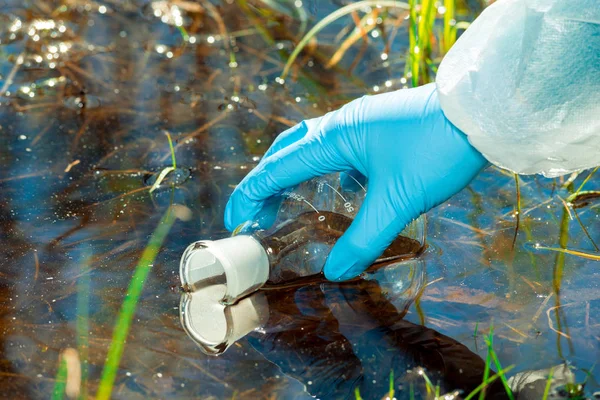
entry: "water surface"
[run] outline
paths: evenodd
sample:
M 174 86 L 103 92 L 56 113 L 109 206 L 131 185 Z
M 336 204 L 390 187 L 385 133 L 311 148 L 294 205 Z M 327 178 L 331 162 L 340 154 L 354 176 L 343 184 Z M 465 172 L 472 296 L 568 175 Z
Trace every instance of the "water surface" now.
M 420 366 L 446 390 L 470 390 L 480 382 L 487 350 L 483 337 L 494 324 L 494 347 L 503 366 L 516 365 L 510 374 L 569 363 L 579 383 L 586 379 L 587 392 L 597 391 L 600 372 L 592 367 L 600 358 L 600 276 L 598 260 L 531 250 L 527 242 L 597 252 L 600 205 L 596 199 L 575 210 L 564 208 L 565 181 L 528 177 L 522 179 L 521 227 L 513 247 L 516 201 L 514 177 L 492 167 L 480 175 L 467 189 L 429 214 L 428 251 L 423 259 L 422 290 L 417 301 L 397 295 L 403 288 L 384 288 L 372 280 L 350 285 L 315 285 L 267 294 L 273 311 L 268 328 L 236 343 L 220 358 L 205 356 L 185 334 L 179 322 L 178 261 L 185 247 L 194 240 L 225 237 L 222 210 L 232 189 L 255 164 L 277 134 L 302 119 L 318 116 L 360 95 L 405 87 L 406 16 L 396 11 L 382 19 L 385 34 L 352 46 L 338 67 L 324 68 L 337 46 L 337 32 L 353 25 L 350 17 L 333 24 L 301 57 L 284 84 L 275 80 L 303 29 L 303 18 L 309 27 L 343 2 L 306 0 L 300 9 L 288 4 L 275 11 L 267 2 L 162 2 L 0 1 L 0 238 L 0 393 L 7 398 L 48 398 L 53 389 L 61 352 L 74 348 L 82 361 L 83 398 L 95 395 L 119 309 L 136 265 L 160 219 L 171 203 L 186 206 L 192 217 L 173 226 L 147 278 L 116 378 L 113 396 L 120 399 L 177 398 L 353 398 L 357 386 L 363 397 L 380 399 L 387 393 L 391 370 L 397 398 L 408 398 L 408 388 L 423 389 L 423 381 L 413 373 Z M 166 132 L 173 137 L 177 166 L 158 189 L 149 192 L 161 171 L 172 164 Z M 600 181 L 593 177 L 584 188 L 599 189 Z M 583 173 L 571 188 L 576 189 L 588 173 Z

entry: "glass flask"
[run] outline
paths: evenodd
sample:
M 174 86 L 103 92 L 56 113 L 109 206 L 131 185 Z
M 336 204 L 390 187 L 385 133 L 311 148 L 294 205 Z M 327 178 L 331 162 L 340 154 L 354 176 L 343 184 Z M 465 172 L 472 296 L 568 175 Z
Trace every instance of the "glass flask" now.
M 237 228 L 232 237 L 213 241 L 203 240 L 193 243 L 185 251 L 180 262 L 180 280 L 185 292 L 195 292 L 211 286 L 211 296 L 220 300 L 224 304 L 231 304 L 262 287 L 267 287 L 304 284 L 325 279 L 322 271 L 327 257 L 333 246 L 350 225 L 366 196 L 367 186 L 349 174 L 330 174 L 305 182 L 270 199 L 254 221 L 248 221 Z M 423 216 L 411 223 L 385 251 L 371 268 L 375 268 L 383 262 L 400 261 L 417 257 L 425 249 L 425 217 Z

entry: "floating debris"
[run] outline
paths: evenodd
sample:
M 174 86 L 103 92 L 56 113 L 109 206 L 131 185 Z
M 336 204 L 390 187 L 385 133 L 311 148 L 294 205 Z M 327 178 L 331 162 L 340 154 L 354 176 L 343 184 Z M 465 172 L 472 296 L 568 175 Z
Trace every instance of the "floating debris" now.
M 174 168 L 170 166 L 159 170 L 151 174 L 146 174 L 143 178 L 144 184 L 153 188 L 153 191 L 158 190 L 163 187 L 180 186 L 186 182 L 190 178 L 191 174 L 190 169 L 186 168 Z M 154 186 L 160 177 L 159 185 Z M 164 173 L 165 170 L 168 173 Z

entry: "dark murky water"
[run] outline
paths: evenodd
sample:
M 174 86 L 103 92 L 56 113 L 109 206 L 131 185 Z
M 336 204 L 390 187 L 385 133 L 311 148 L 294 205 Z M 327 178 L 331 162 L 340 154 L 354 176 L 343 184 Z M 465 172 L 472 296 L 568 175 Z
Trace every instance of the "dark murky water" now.
M 271 312 L 266 327 L 233 345 L 221 358 L 206 357 L 184 333 L 179 323 L 178 262 L 183 249 L 194 240 L 225 237 L 221 214 L 228 195 L 279 132 L 303 118 L 317 116 L 361 94 L 404 87 L 405 16 L 395 11 L 384 19 L 385 32 L 364 46 L 353 45 L 338 68 L 324 69 L 336 47 L 336 34 L 351 23 L 346 18 L 319 34 L 319 45 L 309 46 L 284 86 L 275 81 L 306 19 L 308 25 L 339 7 L 338 1 L 305 1 L 300 11 L 289 3 L 255 2 L 222 2 L 0 1 L 0 221 L 0 392 L 4 398 L 48 398 L 53 390 L 61 351 L 77 348 L 85 381 L 82 397 L 95 395 L 119 309 L 136 265 L 162 215 L 173 202 L 191 210 L 191 220 L 175 222 L 147 278 L 116 377 L 113 398 L 157 398 L 353 398 L 357 386 L 364 398 L 381 399 L 388 391 L 391 370 L 397 398 L 407 398 L 411 382 L 419 392 L 424 381 L 414 373 L 419 366 L 446 390 L 462 389 L 467 393 L 481 382 L 487 349 L 482 336 L 495 326 L 494 347 L 503 366 L 516 365 L 508 375 L 570 363 L 578 383 L 586 380 L 587 393 L 598 392 L 600 348 L 600 263 L 595 260 L 549 252 L 532 251 L 526 242 L 595 252 L 593 241 L 599 243 L 600 203 L 593 198 L 581 208 L 567 212 L 561 201 L 569 195 L 561 181 L 527 177 L 521 181 L 522 199 L 521 228 L 513 250 L 516 194 L 513 177 L 491 168 L 459 195 L 429 214 L 429 250 L 423 258 L 422 278 L 428 282 L 416 303 L 374 281 L 342 285 L 329 284 L 265 292 Z M 166 130 L 174 137 L 177 168 L 158 189 L 150 191 L 162 170 L 172 164 Z M 598 177 L 587 182 L 586 189 L 600 189 Z M 575 180 L 576 189 L 587 173 Z

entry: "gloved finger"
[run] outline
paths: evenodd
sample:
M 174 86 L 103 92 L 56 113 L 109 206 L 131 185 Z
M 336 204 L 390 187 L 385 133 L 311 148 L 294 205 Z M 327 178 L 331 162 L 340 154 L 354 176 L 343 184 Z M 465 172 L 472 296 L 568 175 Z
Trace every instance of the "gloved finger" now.
M 351 167 L 341 155 L 335 146 L 324 145 L 322 136 L 309 135 L 304 138 L 264 159 L 238 186 L 232 194 L 225 209 L 225 224 L 228 230 L 232 230 L 238 225 L 249 220 L 253 220 L 262 208 L 266 199 L 300 183 L 318 176 L 350 169 Z
M 363 174 L 356 170 L 352 170 L 340 173 L 340 184 L 343 190 L 349 192 L 357 192 L 362 191 L 366 192 L 366 186 L 367 178 Z
M 337 281 L 350 279 L 360 274 L 374 262 L 392 242 L 412 219 L 407 213 L 396 209 L 386 192 L 385 185 L 379 185 L 375 187 L 371 187 L 360 210 L 352 224 L 334 246 L 325 264 L 324 272 L 327 279 Z
M 304 137 L 308 133 L 309 125 L 313 125 L 316 119 L 311 121 L 309 120 L 303 121 L 288 129 L 280 133 L 263 156 L 258 164 L 261 165 L 266 158 L 280 150 L 296 142 Z M 271 226 L 275 219 L 282 199 L 275 199 L 264 207 L 259 217 L 257 218 L 261 229 L 266 229 Z M 257 227 L 249 226 L 239 227 L 243 233 L 247 229 L 254 229 Z M 229 230 L 232 231 L 237 230 L 238 226 L 228 226 L 226 220 L 226 225 Z M 255 172 L 251 171 L 242 181 L 240 185 Z
M 261 162 L 270 156 L 282 149 L 291 145 L 304 137 L 312 126 L 316 126 L 321 118 L 315 118 L 313 119 L 305 120 L 284 131 L 277 136 L 269 148 L 262 157 Z

